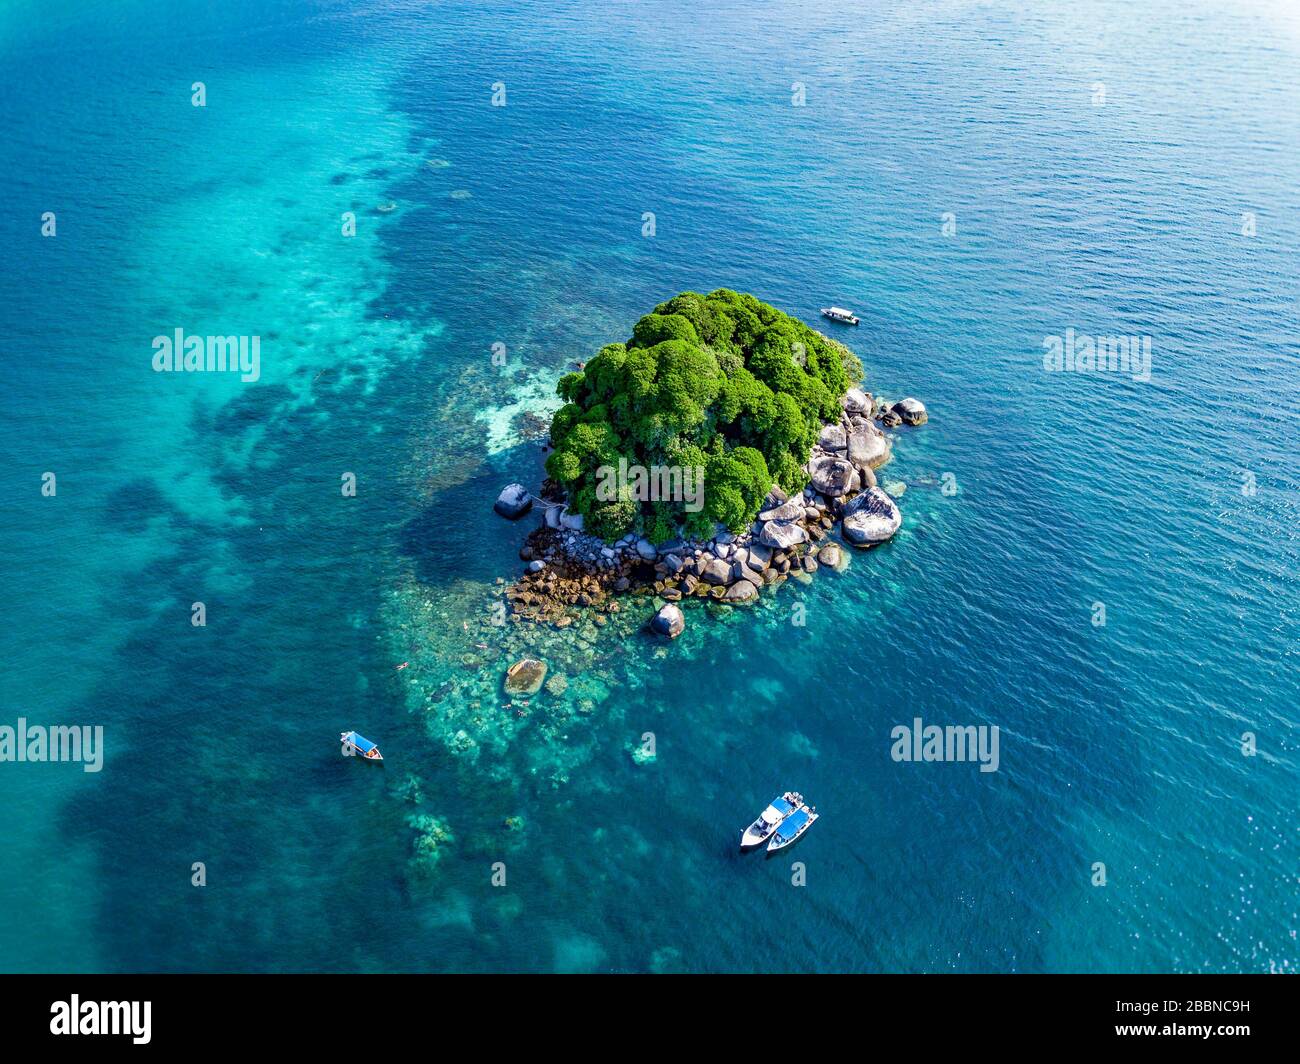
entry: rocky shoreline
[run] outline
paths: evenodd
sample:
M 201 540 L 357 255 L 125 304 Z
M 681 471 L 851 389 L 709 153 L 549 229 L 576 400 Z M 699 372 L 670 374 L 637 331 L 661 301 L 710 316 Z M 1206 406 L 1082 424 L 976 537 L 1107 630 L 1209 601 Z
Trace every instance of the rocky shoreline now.
M 619 611 L 619 595 L 656 596 L 664 602 L 650 623 L 651 629 L 672 639 L 682 632 L 686 620 L 676 603 L 690 597 L 737 605 L 755 602 L 761 588 L 776 588 L 790 578 L 807 579 L 821 567 L 841 570 L 849 564 L 846 553 L 831 536 L 838 526 L 843 542 L 862 550 L 884 543 L 897 532 L 903 517 L 894 499 L 878 486 L 875 471 L 892 458 L 892 445 L 881 426 L 922 425 L 929 419 L 924 405 L 913 397 L 891 404 L 853 388 L 841 398 L 841 420 L 824 426 L 804 468 L 810 477 L 807 488 L 791 497 L 774 484 L 751 528 L 739 533 L 723 530 L 708 541 L 676 539 L 657 545 L 631 534 L 611 544 L 583 531 L 581 515 L 569 514 L 549 483 L 538 500 L 544 507 L 542 525 L 530 533 L 519 553 L 527 570 L 506 592 L 512 622 L 533 621 L 563 627 L 573 623 L 573 608 L 593 610 L 597 625 L 606 621 L 602 614 Z M 505 487 L 494 507 L 501 515 L 515 520 L 531 510 L 535 499 L 521 484 Z

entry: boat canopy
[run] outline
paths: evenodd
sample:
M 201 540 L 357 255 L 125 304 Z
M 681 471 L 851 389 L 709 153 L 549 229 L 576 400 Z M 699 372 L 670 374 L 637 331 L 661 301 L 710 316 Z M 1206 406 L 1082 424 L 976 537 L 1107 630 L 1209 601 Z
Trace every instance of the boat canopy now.
M 791 815 L 777 830 L 777 835 L 781 838 L 790 840 L 809 820 L 808 812 L 804 809 L 800 809 Z
M 364 738 L 354 731 L 348 734 L 348 740 L 359 750 L 363 753 L 367 753 L 376 748 L 376 744 Z
M 765 822 L 769 824 L 774 824 L 790 813 L 793 807 L 784 798 L 778 797 L 764 810 L 762 816 Z
M 835 315 L 849 317 L 853 316 L 851 311 L 841 307 L 833 306 L 828 308 L 828 313 Z

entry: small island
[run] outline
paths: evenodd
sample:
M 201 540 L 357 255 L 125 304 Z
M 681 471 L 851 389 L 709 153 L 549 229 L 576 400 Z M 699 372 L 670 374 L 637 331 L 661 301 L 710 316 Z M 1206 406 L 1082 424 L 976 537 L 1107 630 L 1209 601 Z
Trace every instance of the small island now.
M 691 596 L 743 605 L 792 576 L 806 578 L 822 566 L 841 570 L 847 561 L 833 531 L 855 548 L 870 548 L 891 539 L 903 520 L 895 500 L 878 486 L 875 471 L 891 458 L 891 445 L 882 428 L 926 423 L 926 408 L 912 397 L 892 405 L 862 389 L 863 364 L 848 347 L 748 294 L 720 288 L 708 295 L 684 291 L 638 320 L 628 341 L 610 344 L 556 386 L 564 405 L 552 417 L 545 480 L 536 499 L 544 507 L 543 520 L 519 551 L 528 571 L 507 593 L 515 617 L 564 625 L 571 606 L 616 610 L 618 593 L 655 594 L 664 601 L 651 626 L 671 638 L 680 633 L 685 621 L 675 602 Z M 495 507 L 505 517 L 518 518 L 532 509 L 535 497 L 520 484 L 504 488 Z

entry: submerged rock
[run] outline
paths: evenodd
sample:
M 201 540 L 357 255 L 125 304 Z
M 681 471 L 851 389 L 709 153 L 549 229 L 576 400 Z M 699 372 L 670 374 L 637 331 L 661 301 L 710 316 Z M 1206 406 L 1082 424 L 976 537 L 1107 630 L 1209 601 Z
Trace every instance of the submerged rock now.
M 441 859 L 446 848 L 453 844 L 455 840 L 447 822 L 428 814 L 408 816 L 408 823 L 415 833 L 412 842 L 412 853 L 411 862 L 414 868 L 423 872 L 432 871 Z
M 684 616 L 680 608 L 669 602 L 657 612 L 651 623 L 652 630 L 671 639 L 677 637 L 684 629 Z
M 843 518 L 843 531 L 846 538 L 856 546 L 870 546 L 887 541 L 896 533 L 901 524 L 901 513 L 897 506 L 887 494 L 878 488 L 871 488 L 856 496 L 845 508 Z
M 632 761 L 639 766 L 656 761 L 656 755 L 654 751 L 644 743 L 636 742 L 627 747 L 629 751 Z
M 839 566 L 841 559 L 841 550 L 837 543 L 826 543 L 820 549 L 817 554 L 817 561 L 822 565 L 834 568 Z
M 517 519 L 529 511 L 533 505 L 531 496 L 523 485 L 516 483 L 512 483 L 503 489 L 494 504 L 494 510 L 499 514 L 509 519 Z
M 507 693 L 517 695 L 531 695 L 540 690 L 547 673 L 547 666 L 544 662 L 525 657 L 509 667 L 505 675 L 504 685 Z

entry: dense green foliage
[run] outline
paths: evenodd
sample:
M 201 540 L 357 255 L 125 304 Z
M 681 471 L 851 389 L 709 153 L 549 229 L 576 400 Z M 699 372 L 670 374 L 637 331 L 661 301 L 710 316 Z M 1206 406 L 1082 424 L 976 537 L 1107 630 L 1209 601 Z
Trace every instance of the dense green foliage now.
M 635 529 L 661 543 L 679 531 L 701 538 L 712 535 L 716 522 L 738 531 L 752 522 L 774 481 L 790 492 L 802 488 L 807 478 L 801 468 L 823 424 L 840 416 L 839 396 L 861 379 L 862 365 L 847 348 L 750 295 L 720 288 L 707 296 L 685 291 L 638 321 L 628 342 L 607 345 L 578 372 L 563 377 L 556 390 L 566 404 L 552 418 L 551 437 L 556 449 L 547 459 L 547 473 L 568 490 L 570 508 L 584 515 L 586 529 L 609 541 Z M 678 467 L 703 469 L 703 508 L 693 512 L 682 499 L 641 501 L 625 488 L 616 499 L 597 491 L 600 467 L 618 467 L 619 459 L 644 468 Z

